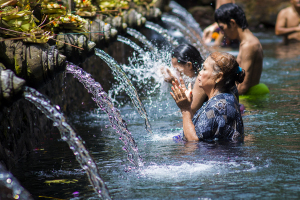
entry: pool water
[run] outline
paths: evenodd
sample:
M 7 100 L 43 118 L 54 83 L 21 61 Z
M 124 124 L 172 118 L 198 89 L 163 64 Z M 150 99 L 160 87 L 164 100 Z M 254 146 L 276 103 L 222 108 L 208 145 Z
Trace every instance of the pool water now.
M 148 134 L 144 127 L 144 121 L 139 115 L 131 103 L 127 103 L 119 108 L 124 119 L 138 146 L 144 165 L 138 169 L 134 168 L 127 160 L 118 136 L 113 129 L 109 127 L 107 116 L 94 105 L 90 105 L 90 111 L 83 110 L 72 114 L 68 119 L 70 123 L 85 142 L 85 146 L 98 165 L 100 175 L 105 182 L 110 194 L 113 199 L 296 199 L 300 198 L 300 104 L 299 100 L 300 92 L 300 46 L 296 44 L 286 46 L 280 45 L 281 39 L 272 32 L 260 32 L 255 34 L 261 41 L 264 51 L 264 67 L 261 79 L 270 89 L 270 94 L 262 97 L 242 101 L 246 108 L 243 118 L 245 129 L 245 140 L 243 144 L 230 145 L 226 144 L 210 144 L 202 142 L 180 142 L 172 140 L 173 136 L 182 132 L 182 124 L 181 115 L 174 101 L 168 92 L 160 93 L 142 98 L 153 130 L 153 135 Z M 59 133 L 52 133 L 52 138 L 48 138 L 42 147 L 29 154 L 26 160 L 21 160 L 14 174 L 21 184 L 25 188 L 33 195 L 34 199 L 99 199 L 91 186 L 85 173 L 80 167 L 71 151 L 66 143 L 60 139 Z M 230 50 L 233 54 L 237 54 L 237 50 Z M 60 180 L 53 183 L 48 180 Z

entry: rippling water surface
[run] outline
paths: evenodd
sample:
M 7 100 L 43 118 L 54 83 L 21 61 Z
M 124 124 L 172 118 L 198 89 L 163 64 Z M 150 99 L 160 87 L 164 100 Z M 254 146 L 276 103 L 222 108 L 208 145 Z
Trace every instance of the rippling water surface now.
M 268 33 L 256 33 L 264 47 L 264 68 L 261 81 L 269 87 L 270 94 L 262 98 L 242 101 L 246 108 L 243 118 L 245 126 L 245 143 L 238 145 L 230 145 L 199 143 L 186 143 L 173 141 L 172 136 L 179 134 L 182 130 L 182 120 L 178 109 L 168 92 L 152 94 L 150 98 L 142 98 L 153 130 L 153 135 L 148 134 L 144 127 L 144 122 L 130 103 L 126 104 L 119 108 L 121 113 L 138 145 L 140 155 L 143 159 L 144 166 L 138 169 L 131 166 L 122 150 L 122 143 L 115 137 L 113 129 L 108 127 L 109 123 L 105 114 L 94 106 L 88 113 L 84 111 L 75 113 L 69 120 L 76 130 L 85 142 L 85 146 L 93 157 L 98 166 L 100 175 L 104 180 L 113 199 L 250 199 L 296 199 L 300 197 L 300 119 L 299 93 L 300 87 L 300 46 L 294 44 L 288 47 L 280 45 L 281 38 Z M 18 178 L 23 186 L 37 199 L 52 197 L 63 199 L 98 199 L 71 151 L 64 142 L 54 137 L 49 139 L 43 147 L 30 154 L 28 159 L 20 164 L 20 169 L 23 173 Z M 44 181 L 62 179 L 61 183 L 49 183 Z M 238 53 L 233 50 L 233 54 Z

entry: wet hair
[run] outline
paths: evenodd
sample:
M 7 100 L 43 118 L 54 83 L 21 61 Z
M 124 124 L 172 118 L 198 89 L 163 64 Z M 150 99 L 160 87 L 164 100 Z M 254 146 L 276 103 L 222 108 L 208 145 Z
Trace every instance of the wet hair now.
M 209 56 L 215 61 L 216 65 L 215 67 L 214 65 L 214 71 L 217 73 L 222 72 L 223 74 L 222 80 L 220 82 L 222 85 L 222 89 L 225 91 L 230 91 L 233 86 L 237 83 L 241 83 L 244 81 L 245 75 L 245 70 L 241 69 L 240 69 L 239 65 L 236 60 L 236 58 L 232 55 L 228 53 L 222 52 L 214 52 Z
M 242 8 L 239 6 L 235 4 L 231 3 L 226 3 L 228 4 L 224 4 L 218 8 L 215 12 L 215 21 L 217 22 L 221 21 L 219 22 L 226 23 L 230 28 L 230 20 L 233 19 L 235 20 L 238 26 L 244 30 L 244 29 L 248 28 L 248 25 L 245 14 Z
M 199 52 L 195 47 L 189 44 L 182 44 L 172 50 L 172 58 L 177 58 L 178 62 L 182 64 L 186 64 L 187 62 L 191 62 L 193 67 L 194 71 L 197 72 L 200 70 L 201 66 L 204 61 Z

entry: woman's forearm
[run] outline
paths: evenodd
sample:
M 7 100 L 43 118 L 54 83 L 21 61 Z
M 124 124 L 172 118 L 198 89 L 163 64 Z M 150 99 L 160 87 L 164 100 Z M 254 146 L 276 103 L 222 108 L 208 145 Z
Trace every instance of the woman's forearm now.
M 183 129 L 185 137 L 188 141 L 198 141 L 199 139 L 197 135 L 196 134 L 195 127 L 192 121 L 192 115 L 191 111 L 183 110 L 185 111 L 180 111 L 182 112 L 183 122 Z

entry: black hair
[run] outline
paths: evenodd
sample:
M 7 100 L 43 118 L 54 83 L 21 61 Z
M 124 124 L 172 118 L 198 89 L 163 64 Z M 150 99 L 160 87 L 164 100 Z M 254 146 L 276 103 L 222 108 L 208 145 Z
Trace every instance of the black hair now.
M 218 8 L 215 12 L 215 21 L 217 22 L 221 21 L 219 22 L 226 23 L 230 28 L 230 20 L 233 19 L 235 20 L 238 26 L 244 30 L 244 29 L 248 28 L 248 25 L 245 14 L 243 10 L 240 6 L 237 5 L 232 3 L 227 3 L 229 4 L 224 4 Z
M 177 58 L 178 62 L 184 64 L 188 63 L 186 62 L 191 62 L 194 70 L 196 73 L 201 67 L 201 65 L 203 62 L 204 61 L 199 52 L 195 47 L 189 44 L 182 44 L 172 50 L 172 58 Z

